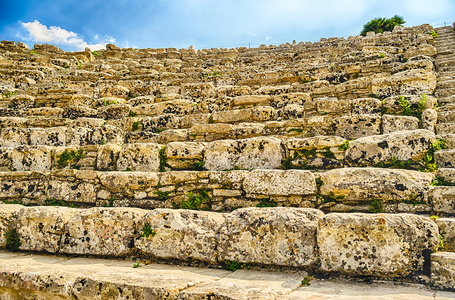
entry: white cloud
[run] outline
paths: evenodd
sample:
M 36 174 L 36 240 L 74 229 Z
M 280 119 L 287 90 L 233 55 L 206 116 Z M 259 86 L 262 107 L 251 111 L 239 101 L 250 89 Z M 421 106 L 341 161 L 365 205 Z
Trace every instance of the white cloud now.
M 48 43 L 57 45 L 66 46 L 72 50 L 83 50 L 87 47 L 92 50 L 96 50 L 103 49 L 107 43 L 114 43 L 115 41 L 114 37 L 107 36 L 102 42 L 95 44 L 90 44 L 84 41 L 82 37 L 78 34 L 74 32 L 66 30 L 56 26 L 52 26 L 48 27 L 36 20 L 33 22 L 26 22 L 28 23 L 21 22 L 22 26 L 28 30 L 29 37 L 25 39 L 40 43 Z M 96 34 L 95 39 L 99 38 L 98 34 Z
M 268 36 L 264 39 L 267 41 L 271 40 L 273 38 L 270 36 Z

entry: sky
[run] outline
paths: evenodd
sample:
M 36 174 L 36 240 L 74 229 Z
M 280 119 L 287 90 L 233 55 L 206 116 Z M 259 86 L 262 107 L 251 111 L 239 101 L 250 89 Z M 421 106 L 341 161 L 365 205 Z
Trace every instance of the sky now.
M 28 44 L 32 48 L 34 44 L 54 44 L 67 51 L 80 51 L 88 47 L 92 50 L 103 49 L 108 42 L 124 48 L 187 48 L 193 45 L 195 49 L 212 48 L 231 48 L 245 46 L 257 47 L 261 44 L 276 45 L 294 41 L 317 41 L 321 38 L 336 37 L 346 37 L 360 34 L 364 24 L 374 18 L 381 17 L 389 18 L 399 14 L 406 22 L 405 26 L 414 26 L 424 24 L 439 26 L 455 22 L 455 0 L 313 0 L 141 0 L 111 0 L 107 1 L 91 0 L 0 0 L 0 40 L 20 41 Z

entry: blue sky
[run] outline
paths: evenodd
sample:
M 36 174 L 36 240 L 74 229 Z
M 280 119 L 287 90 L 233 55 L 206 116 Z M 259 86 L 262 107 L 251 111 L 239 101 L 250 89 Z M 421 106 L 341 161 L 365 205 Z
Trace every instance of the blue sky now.
M 45 43 L 54 44 L 67 51 L 75 51 L 83 49 L 88 46 L 92 49 L 101 48 L 108 42 L 121 47 L 154 48 L 174 47 L 179 48 L 187 48 L 192 44 L 196 49 L 218 47 L 252 46 L 263 44 L 279 44 L 294 41 L 316 41 L 323 37 L 346 37 L 359 34 L 366 22 L 377 17 L 391 17 L 396 14 L 404 17 L 407 27 L 426 23 L 434 25 L 455 21 L 455 0 L 383 0 L 379 1 L 363 0 L 217 0 L 114 0 L 105 1 L 91 0 L 68 1 L 64 0 L 0 0 L 0 39 L 26 42 L 31 47 L 36 43 Z

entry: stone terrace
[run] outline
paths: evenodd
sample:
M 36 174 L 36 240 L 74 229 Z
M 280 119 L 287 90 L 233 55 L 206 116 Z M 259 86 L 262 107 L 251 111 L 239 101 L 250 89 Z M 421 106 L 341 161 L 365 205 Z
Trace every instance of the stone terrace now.
M 455 289 L 455 257 L 449 251 L 455 251 L 455 31 L 453 27 L 433 28 L 429 24 L 375 35 L 323 39 L 319 42 L 227 49 L 122 49 L 110 44 L 101 51 L 66 52 L 52 45 L 36 45 L 32 51 L 25 44 L 3 41 L 0 45 L 0 197 L 0 247 L 9 247 L 3 234 L 17 232 L 21 250 L 70 255 L 133 258 L 188 265 L 266 268 L 328 276 L 337 275 L 423 282 L 439 289 Z M 16 288 L 10 284 L 25 273 L 0 270 L 0 295 Z

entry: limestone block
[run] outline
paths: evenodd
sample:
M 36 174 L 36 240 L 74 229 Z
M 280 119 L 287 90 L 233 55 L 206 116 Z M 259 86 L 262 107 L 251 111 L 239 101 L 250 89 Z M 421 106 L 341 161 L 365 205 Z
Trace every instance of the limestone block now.
M 431 187 L 429 193 L 429 197 L 432 202 L 433 210 L 438 213 L 447 214 L 455 214 L 455 187 L 451 186 L 434 186 L 436 187 Z
M 27 95 L 14 95 L 7 98 L 10 100 L 11 109 L 12 108 L 16 110 L 24 109 L 33 108 L 35 104 L 35 97 Z
M 81 210 L 68 221 L 64 229 L 64 235 L 62 236 L 60 252 L 68 254 L 84 254 L 114 256 L 126 256 L 131 254 L 134 249 L 134 239 L 137 237 L 142 225 L 141 220 L 147 211 L 141 209 L 116 207 L 117 208 L 105 208 L 95 207 L 90 209 Z
M 394 157 L 400 161 L 405 161 L 410 160 L 417 161 L 423 159 L 425 155 L 432 145 L 436 140 L 434 133 L 423 129 L 408 131 L 398 131 L 383 135 L 373 136 L 360 138 L 349 143 L 349 148 L 346 152 L 345 158 L 347 163 L 353 166 L 373 165 L 379 162 L 388 162 Z
M 26 128 L 28 125 L 28 120 L 27 118 L 15 117 L 0 117 L 0 128 Z
M 386 134 L 393 132 L 405 130 L 414 130 L 418 129 L 419 121 L 416 117 L 408 116 L 397 116 L 384 114 L 386 115 L 382 115 L 383 133 Z
M 275 169 L 281 166 L 281 161 L 283 157 L 280 140 L 275 138 L 261 137 L 254 138 L 237 140 L 221 140 L 208 143 L 205 151 L 205 155 L 204 159 L 205 163 L 205 167 L 209 170 L 220 170 L 231 169 L 235 167 L 245 169 L 254 169 L 258 168 L 267 169 Z
M 216 94 L 217 94 L 219 98 L 227 96 L 229 97 L 233 97 L 245 95 L 251 95 L 252 93 L 251 88 L 248 86 L 234 86 L 230 85 L 228 86 L 220 86 L 216 88 Z
M 209 176 L 210 182 L 218 183 L 225 186 L 230 186 L 236 189 L 240 189 L 242 187 L 242 183 L 244 179 L 249 173 L 249 171 L 243 170 L 234 170 L 230 171 L 215 171 L 209 172 Z
M 213 84 L 209 82 L 201 82 L 199 83 L 186 83 L 181 85 L 181 88 L 182 94 L 188 94 L 189 96 L 198 98 L 202 97 L 204 98 L 213 96 L 215 93 L 215 88 Z
M 87 118 L 83 117 L 85 118 L 79 118 L 70 122 L 68 125 L 68 127 L 72 128 L 76 128 L 80 127 L 92 129 L 93 130 L 104 125 L 105 121 L 104 119 L 98 118 Z
M 188 141 L 188 135 L 189 137 L 188 130 L 186 129 L 169 129 L 162 132 L 157 136 L 156 141 L 157 142 L 163 144 L 165 144 L 173 142 L 179 142 Z M 149 142 L 153 142 L 152 138 Z
M 18 213 L 23 207 L 22 205 L 12 204 L 0 204 L 0 248 L 5 248 L 6 246 L 6 240 L 5 235 L 8 231 L 16 228 L 17 218 Z
M 420 55 L 412 58 L 405 63 L 397 66 L 392 69 L 392 73 L 395 73 L 408 70 L 417 69 L 423 69 L 427 71 L 435 71 L 434 60 L 427 56 Z
M 335 213 L 327 215 L 318 222 L 317 240 L 321 262 L 321 271 L 338 272 L 350 275 L 373 276 L 386 278 L 403 277 L 416 272 L 422 272 L 429 273 L 430 254 L 436 250 L 439 242 L 437 225 L 427 217 L 408 214 L 343 214 Z
M 300 170 L 254 170 L 246 175 L 243 183 L 244 191 L 248 194 L 258 194 L 266 196 L 275 196 L 279 195 L 281 196 L 298 195 L 300 196 L 314 194 L 316 191 L 316 184 L 314 176 L 310 171 Z
M 190 166 L 193 162 L 198 161 L 202 161 L 205 147 L 205 143 L 189 142 L 172 142 L 168 144 L 167 143 L 165 152 L 168 158 L 167 163 L 173 168 L 186 168 Z
M 401 94 L 400 96 L 392 96 L 387 98 L 383 100 L 385 113 L 390 114 L 401 114 L 403 109 L 400 105 L 400 101 L 405 100 L 410 106 L 412 110 L 416 111 L 418 107 L 418 103 L 422 100 L 422 95 L 405 95 Z M 427 95 L 425 96 L 426 100 L 424 106 L 425 109 L 432 109 L 437 102 L 437 98 Z
M 13 127 L 11 128 L 2 128 L 0 132 L 0 146 L 3 147 L 11 147 L 24 146 L 29 144 L 29 131 L 27 128 Z
M 107 143 L 111 143 L 119 145 L 123 144 L 124 140 L 124 131 L 120 128 L 116 126 L 108 125 L 103 125 L 105 126 L 98 127 L 94 129 L 91 135 L 91 144 L 97 145 L 101 145 Z
M 49 171 L 51 168 L 51 154 L 52 148 L 48 146 L 21 146 L 13 149 L 11 153 L 12 168 L 16 169 L 18 171 Z
M 70 202 L 89 203 L 94 204 L 96 203 L 97 188 L 94 184 L 86 182 L 73 182 L 63 179 L 55 179 L 49 181 L 47 188 L 47 194 L 48 198 L 61 199 L 65 201 Z
M 12 169 L 11 164 L 11 153 L 13 150 L 13 148 L 10 148 L 0 147 L 0 171 L 9 171 Z
M 40 128 L 28 128 L 29 132 L 30 144 L 32 146 L 38 145 L 51 146 L 66 146 L 67 128 L 65 127 L 55 127 L 53 128 L 42 129 Z
M 124 172 L 118 171 L 116 172 L 99 172 L 97 175 L 103 188 L 107 190 L 111 193 L 123 193 L 121 194 L 132 196 L 134 192 L 138 190 L 146 192 L 153 191 L 159 182 L 159 178 L 157 173 L 147 172 Z
M 374 114 L 380 114 L 381 112 L 381 108 L 382 104 L 380 100 L 375 98 L 362 98 L 358 99 L 352 100 L 352 113 L 353 115 Z
M 37 108 L 32 108 L 26 111 L 24 115 L 31 116 L 38 116 L 48 118 L 58 118 L 62 117 L 63 112 L 63 108 L 57 107 L 41 107 Z
M 380 115 L 354 115 L 352 116 L 347 116 L 339 117 L 334 119 L 334 127 L 336 136 L 340 136 L 347 139 L 354 139 L 374 135 L 380 134 L 380 127 L 381 119 Z
M 373 93 L 380 97 L 389 97 L 393 95 L 407 94 L 416 95 L 420 95 L 424 93 L 433 94 L 436 87 L 436 78 L 435 73 L 426 71 L 421 69 L 410 70 L 401 72 L 394 74 L 390 77 L 381 77 L 372 79 L 372 93 Z
M 444 247 L 444 251 L 455 252 L 455 218 L 440 218 L 436 219 L 436 221 L 437 226 L 438 224 L 439 232 L 443 238 Z
M 35 207 L 25 207 L 19 211 L 17 222 L 17 232 L 21 243 L 20 250 L 40 251 L 44 251 L 52 253 L 57 253 L 60 249 L 60 241 L 64 231 L 64 227 L 66 224 L 78 211 L 77 209 L 64 207 L 40 206 Z
M 425 109 L 422 114 L 422 126 L 423 128 L 433 132 L 435 132 L 436 124 L 438 120 L 438 113 L 433 109 Z
M 119 157 L 117 161 L 117 170 L 125 170 L 129 169 L 133 171 L 138 171 L 153 172 L 158 170 L 160 164 L 159 155 L 159 151 L 162 146 L 158 144 L 150 143 L 138 143 L 136 144 L 127 144 L 123 146 L 120 152 Z
M 98 108 L 98 116 L 106 120 L 115 119 L 121 119 L 127 117 L 128 117 L 131 107 L 130 105 L 124 104 L 115 104 L 111 105 L 105 106 Z
M 299 104 L 288 104 L 280 110 L 279 115 L 281 117 L 284 119 L 294 119 L 303 118 L 306 116 L 307 112 L 305 109 L 305 107 Z
M 428 202 L 428 197 L 427 192 L 429 185 L 433 178 L 433 174 L 425 173 L 416 171 L 378 168 L 343 168 L 328 171 L 320 174 L 319 176 L 323 183 L 319 190 L 321 194 L 327 196 L 332 192 L 335 197 L 340 196 L 344 196 L 344 200 L 360 200 L 370 202 L 375 199 L 387 201 L 400 200 L 410 200 Z
M 146 214 L 143 219 L 142 225 L 148 223 L 153 233 L 147 237 L 143 235 L 144 231 L 140 232 L 143 236 L 135 241 L 135 246 L 143 253 L 156 257 L 167 259 L 192 260 L 198 260 L 213 263 L 217 263 L 217 253 L 218 235 L 219 229 L 225 221 L 225 215 L 220 213 L 188 210 L 156 209 Z
M 111 97 L 122 98 L 126 99 L 128 96 L 129 89 L 125 87 L 118 85 L 114 85 L 116 86 L 107 86 L 103 88 L 100 92 L 100 97 Z
M 183 128 L 190 128 L 192 125 L 197 124 L 207 124 L 209 120 L 210 116 L 210 114 L 204 114 L 193 114 L 187 115 L 180 117 L 180 127 Z
M 455 131 L 455 122 L 453 123 L 441 123 L 436 125 L 436 133 L 439 135 L 446 135 L 453 134 Z
M 431 57 L 436 55 L 437 54 L 437 50 L 434 46 L 426 44 L 422 44 L 417 47 L 409 47 L 409 49 L 403 53 L 403 57 L 408 59 L 419 55 L 427 56 Z
M 148 105 L 142 105 L 134 107 L 130 109 L 138 115 L 159 116 L 164 114 L 183 115 L 187 115 L 192 113 L 194 109 L 193 105 L 196 103 L 186 100 L 177 99 L 177 100 L 166 101 Z
M 155 132 L 159 130 L 168 129 L 175 129 L 180 127 L 180 118 L 177 116 L 173 114 L 165 114 L 160 116 L 152 117 L 145 117 L 143 120 L 143 130 L 146 131 L 150 131 Z
M 251 109 L 233 109 L 235 110 L 230 110 L 217 112 L 213 113 L 212 117 L 214 122 L 217 123 L 231 123 L 246 122 L 250 121 L 252 117 L 252 113 Z
M 447 181 L 451 183 L 455 183 L 455 169 L 451 168 L 439 168 L 439 171 L 437 175 L 438 176 L 442 177 Z
M 259 105 L 269 105 L 270 101 L 271 101 L 271 97 L 267 95 L 245 95 L 243 96 L 238 96 L 233 99 L 233 105 L 236 106 L 253 106 L 254 104 Z
M 251 119 L 256 122 L 262 122 L 269 121 L 277 119 L 278 114 L 276 110 L 273 107 L 269 106 L 257 106 L 259 107 L 255 107 L 251 108 Z
M 435 288 L 441 289 L 455 291 L 455 253 L 447 252 L 441 252 L 439 253 L 433 253 L 431 256 L 431 283 Z
M 63 110 L 62 117 L 65 118 L 74 119 L 86 117 L 87 118 L 96 118 L 98 115 L 98 111 L 92 108 L 83 106 L 74 106 L 70 105 L 72 106 L 67 106 L 63 108 Z
M 128 104 L 132 106 L 137 106 L 142 105 L 151 104 L 155 103 L 155 96 L 153 95 L 144 95 L 146 96 L 141 96 L 130 99 L 125 103 Z
M 310 268 L 316 266 L 319 260 L 317 250 L 316 238 L 317 222 L 324 215 L 321 211 L 314 209 L 292 208 L 283 208 L 241 208 L 227 215 L 226 220 L 220 231 L 219 254 L 219 261 L 227 260 L 264 265 L 303 267 Z
M 344 100 L 339 100 L 336 98 L 317 98 L 319 99 L 315 99 L 315 100 L 317 104 L 317 109 L 318 113 L 322 114 L 345 115 L 349 115 L 351 112 L 352 104 L 350 100 L 342 99 Z
M 438 168 L 455 168 L 455 149 L 446 149 L 444 150 L 440 150 L 435 152 L 434 155 L 435 162 L 437 163 Z
M 118 145 L 114 144 L 108 143 L 109 144 L 101 145 L 98 149 L 96 160 L 96 166 L 97 170 L 102 171 L 112 171 L 116 170 L 117 162 L 120 153 L 122 149 L 122 147 Z
M 338 147 L 345 143 L 346 139 L 336 136 L 314 136 L 316 137 L 302 138 L 291 138 L 283 142 L 284 145 L 287 151 L 294 150 L 298 150 L 307 149 L 307 150 L 315 148 L 319 149 L 323 149 L 328 147 L 332 148 L 333 147 Z
M 191 133 L 198 134 L 204 134 L 208 133 L 213 134 L 223 134 L 228 133 L 233 129 L 233 125 L 229 124 L 196 124 L 191 127 Z
M 232 98 L 228 97 L 223 97 L 221 98 L 213 98 L 205 99 L 197 104 L 197 105 L 195 110 L 200 113 L 212 113 L 212 112 L 228 110 L 232 108 L 232 102 L 233 102 Z
M 68 105 L 73 107 L 74 108 L 78 107 L 95 108 L 97 105 L 97 101 L 90 96 L 86 94 L 75 94 L 73 95 L 72 95 L 70 100 L 68 103 Z
M 270 105 L 277 109 L 285 107 L 286 105 L 295 104 L 302 106 L 305 111 L 316 111 L 316 102 L 312 101 L 310 93 L 303 93 L 299 92 L 297 93 L 289 93 L 274 95 L 272 98 Z
M 44 196 L 47 187 L 48 179 L 46 175 L 40 173 L 32 172 L 0 172 L 0 198 L 5 200 L 18 199 L 26 200 L 27 198 L 34 199 L 39 199 Z

